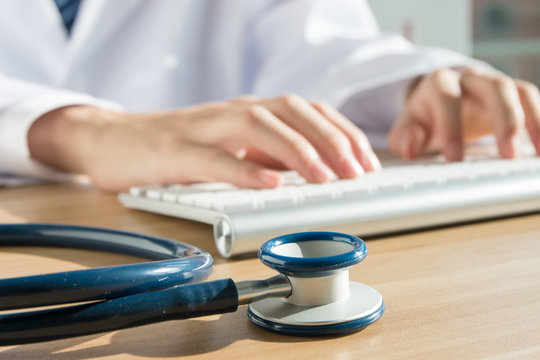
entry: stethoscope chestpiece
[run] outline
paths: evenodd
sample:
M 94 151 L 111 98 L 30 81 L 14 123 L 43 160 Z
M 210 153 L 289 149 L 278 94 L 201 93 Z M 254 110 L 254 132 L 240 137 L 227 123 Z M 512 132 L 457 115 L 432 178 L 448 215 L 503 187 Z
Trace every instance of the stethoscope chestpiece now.
M 356 282 L 349 281 L 349 269 L 367 256 L 367 247 L 361 239 L 351 235 L 333 232 L 301 232 L 277 237 L 266 242 L 259 251 L 259 257 L 264 264 L 285 275 L 291 283 L 292 292 L 287 298 L 268 298 L 249 304 L 248 315 L 252 322 L 266 329 L 285 334 L 303 336 L 342 334 L 361 330 L 381 317 L 385 308 L 382 296 L 370 286 Z

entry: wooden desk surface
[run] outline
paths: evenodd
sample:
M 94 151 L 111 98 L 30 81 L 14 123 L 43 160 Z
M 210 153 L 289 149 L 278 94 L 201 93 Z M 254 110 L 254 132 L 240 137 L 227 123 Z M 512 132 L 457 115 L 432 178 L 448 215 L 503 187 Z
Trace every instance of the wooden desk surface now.
M 364 330 L 347 336 L 314 338 L 290 337 L 267 332 L 250 323 L 243 307 L 235 313 L 181 321 L 173 321 L 108 333 L 22 346 L 0 347 L 0 359 L 91 359 L 147 358 L 270 359 L 446 358 L 540 358 L 540 215 L 526 216 L 367 241 L 370 253 L 366 260 L 351 271 L 351 279 L 372 285 L 383 295 L 387 308 L 382 318 Z M 237 280 L 263 278 L 273 273 L 256 259 L 226 260 L 219 258 L 214 249 L 211 228 L 205 225 L 126 209 L 117 203 L 115 196 L 90 189 L 56 185 L 41 186 L 0 190 L 0 223 L 49 222 L 97 226 L 144 233 L 176 239 L 199 246 L 211 252 L 217 262 L 211 278 L 231 277 Z M 0 271 L 4 277 L 134 262 L 130 257 L 95 252 L 61 249 L 10 247 L 0 249 Z

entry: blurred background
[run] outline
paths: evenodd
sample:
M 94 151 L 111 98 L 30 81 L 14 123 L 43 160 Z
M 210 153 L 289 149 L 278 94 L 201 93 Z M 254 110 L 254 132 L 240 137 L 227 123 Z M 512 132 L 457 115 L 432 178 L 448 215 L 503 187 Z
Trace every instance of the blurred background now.
M 540 0 L 394 0 L 368 0 L 383 31 L 399 32 L 415 44 L 421 45 L 446 47 L 488 62 L 497 68 L 514 77 L 528 80 L 540 85 Z

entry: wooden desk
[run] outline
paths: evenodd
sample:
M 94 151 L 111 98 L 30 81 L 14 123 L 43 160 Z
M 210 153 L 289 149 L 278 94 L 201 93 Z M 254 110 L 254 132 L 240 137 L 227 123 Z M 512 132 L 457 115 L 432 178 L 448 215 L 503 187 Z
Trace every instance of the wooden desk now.
M 284 336 L 265 331 L 250 323 L 243 308 L 235 313 L 183 321 L 173 321 L 114 332 L 43 343 L 0 348 L 0 359 L 90 359 L 144 358 L 275 359 L 469 358 L 540 358 L 540 214 L 416 233 L 367 241 L 370 254 L 364 262 L 352 270 L 351 278 L 374 286 L 384 297 L 388 309 L 381 319 L 361 332 L 340 337 L 305 338 Z M 106 227 L 172 238 L 197 245 L 211 252 L 217 262 L 211 278 L 231 277 L 237 280 L 266 277 L 273 273 L 254 258 L 230 261 L 219 258 L 214 249 L 211 228 L 205 225 L 126 209 L 118 204 L 114 195 L 101 193 L 97 190 L 55 185 L 45 185 L 16 189 L 0 189 L 0 222 L 52 222 Z M 13 247 L 0 249 L 0 270 L 4 277 L 123 263 L 133 261 L 130 257 L 85 251 Z

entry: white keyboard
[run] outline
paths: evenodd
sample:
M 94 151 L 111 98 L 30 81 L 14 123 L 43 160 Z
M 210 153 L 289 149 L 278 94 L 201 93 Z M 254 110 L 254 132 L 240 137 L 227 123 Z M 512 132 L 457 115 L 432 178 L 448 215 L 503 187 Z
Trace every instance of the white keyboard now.
M 310 230 L 324 230 L 339 231 L 365 236 L 526 213 L 540 210 L 540 159 L 531 157 L 511 161 L 498 159 L 453 163 L 423 164 L 391 166 L 353 180 L 339 180 L 324 184 L 308 184 L 294 173 L 286 173 L 286 185 L 277 189 L 267 190 L 240 189 L 226 183 L 213 183 L 189 185 L 134 187 L 127 193 L 119 194 L 119 200 L 127 207 L 213 224 L 216 247 L 224 257 L 255 251 L 267 239 L 285 233 Z

